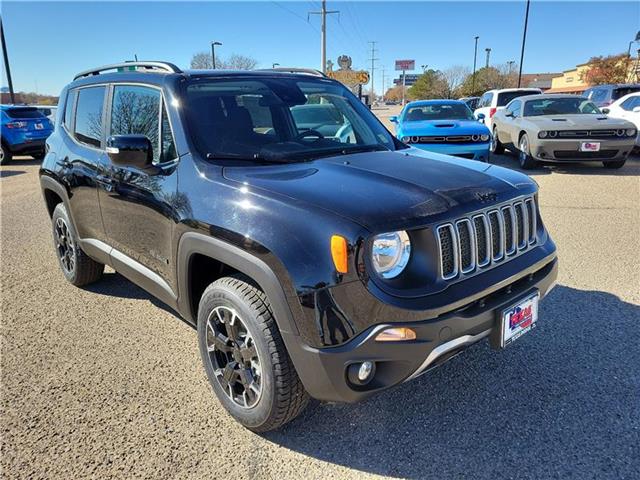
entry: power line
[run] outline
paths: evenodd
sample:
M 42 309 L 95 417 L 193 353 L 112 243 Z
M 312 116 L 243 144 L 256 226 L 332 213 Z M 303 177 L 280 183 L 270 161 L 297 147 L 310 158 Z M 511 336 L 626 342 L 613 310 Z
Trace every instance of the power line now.
M 272 1 L 272 3 L 292 15 L 300 19 L 305 22 L 305 23 L 317 33 L 321 33 L 310 23 L 309 24 L 308 17 L 306 20 L 305 18 L 294 11 L 285 6 L 278 2 L 274 1 Z
M 374 47 L 377 41 L 370 41 L 367 43 L 371 44 L 371 58 L 369 59 L 371 62 L 371 102 L 373 103 L 375 96 L 374 79 L 375 61 L 379 61 L 379 58 L 375 58 L 375 54 L 378 50 Z

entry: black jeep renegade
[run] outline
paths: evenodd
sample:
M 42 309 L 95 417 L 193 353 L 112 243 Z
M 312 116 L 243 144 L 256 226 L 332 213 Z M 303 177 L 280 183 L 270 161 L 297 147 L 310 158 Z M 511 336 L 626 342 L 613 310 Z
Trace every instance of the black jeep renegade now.
M 282 426 L 301 412 L 311 396 L 324 401 L 354 402 L 423 374 L 484 337 L 500 349 L 536 326 L 539 300 L 551 290 L 557 275 L 556 249 L 539 216 L 536 184 L 523 174 L 495 166 L 416 150 L 397 141 L 362 103 L 341 84 L 315 72 L 279 71 L 183 71 L 165 62 L 138 62 L 106 66 L 79 74 L 62 92 L 54 134 L 50 135 L 39 179 L 52 222 L 55 247 L 64 276 L 77 287 L 99 280 L 106 263 L 165 303 L 197 328 L 200 351 L 208 379 L 221 404 L 243 425 L 258 432 Z

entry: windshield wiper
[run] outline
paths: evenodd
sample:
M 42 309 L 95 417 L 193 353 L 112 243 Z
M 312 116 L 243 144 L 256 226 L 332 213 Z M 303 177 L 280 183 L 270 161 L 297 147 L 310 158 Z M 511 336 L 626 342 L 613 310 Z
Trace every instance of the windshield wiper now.
M 240 154 L 230 153 L 223 153 L 219 154 L 211 153 L 207 153 L 205 157 L 209 160 L 234 160 L 251 162 L 262 163 L 288 163 L 285 159 L 267 158 L 264 157 L 258 153 L 256 153 L 251 156 L 244 155 Z

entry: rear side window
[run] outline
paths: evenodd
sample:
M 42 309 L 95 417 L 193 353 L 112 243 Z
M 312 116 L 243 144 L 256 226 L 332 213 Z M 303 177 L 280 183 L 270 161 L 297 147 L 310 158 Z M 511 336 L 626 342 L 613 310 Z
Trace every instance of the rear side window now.
M 506 105 L 514 99 L 522 96 L 540 93 L 536 91 L 532 91 L 523 90 L 519 91 L 504 92 L 499 93 L 497 99 L 497 106 L 502 107 Z
M 74 108 L 74 104 L 76 92 L 77 91 L 73 90 L 68 92 L 65 104 L 64 125 L 70 130 L 72 126 L 73 114 Z
M 640 106 L 640 96 L 632 96 L 620 104 L 621 108 L 627 111 L 631 111 L 636 107 Z
M 639 86 L 627 87 L 617 88 L 613 90 L 612 95 L 612 100 L 616 100 L 628 94 L 633 93 L 640 91 L 640 84 Z
M 43 114 L 39 110 L 35 108 L 30 108 L 14 108 L 5 110 L 5 112 L 10 118 L 15 119 L 43 118 Z
M 83 88 L 78 91 L 78 95 L 76 109 L 74 135 L 77 140 L 83 143 L 100 148 L 102 135 L 102 120 L 105 90 L 104 86 Z
M 593 90 L 592 95 L 591 93 L 590 99 L 595 102 L 601 102 L 606 100 L 607 98 L 607 90 L 603 89 L 595 89 L 597 90 Z

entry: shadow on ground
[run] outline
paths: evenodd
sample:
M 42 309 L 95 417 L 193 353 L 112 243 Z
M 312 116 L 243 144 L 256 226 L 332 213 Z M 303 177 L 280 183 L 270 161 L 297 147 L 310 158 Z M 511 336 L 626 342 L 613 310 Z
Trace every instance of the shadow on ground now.
M 0 178 L 15 176 L 26 173 L 25 171 L 19 170 L 0 170 Z
M 519 171 L 531 176 L 555 174 L 562 174 L 599 175 L 602 176 L 640 176 L 640 155 L 629 156 L 624 166 L 619 169 L 612 169 L 604 168 L 601 162 L 595 162 L 553 163 L 549 162 L 540 164 L 535 168 L 530 170 L 524 170 L 519 167 L 518 156 L 508 151 L 501 155 L 492 155 L 490 161 L 493 164 Z
M 414 478 L 637 478 L 640 464 L 638 449 L 640 442 L 640 350 L 637 339 L 640 322 L 640 308 L 605 292 L 579 290 L 559 286 L 542 302 L 539 327 L 503 351 L 493 351 L 483 342 L 427 375 L 357 405 L 316 405 L 282 430 L 264 435 L 272 442 L 312 457 L 369 473 Z

